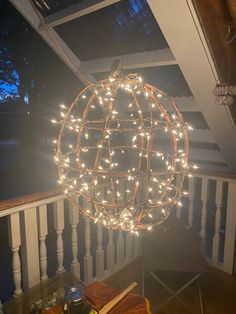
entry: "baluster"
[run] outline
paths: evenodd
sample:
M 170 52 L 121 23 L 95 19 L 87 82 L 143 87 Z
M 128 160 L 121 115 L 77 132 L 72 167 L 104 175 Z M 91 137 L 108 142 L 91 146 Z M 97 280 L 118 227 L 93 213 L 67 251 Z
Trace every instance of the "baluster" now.
M 34 208 L 29 208 L 24 210 L 21 217 L 22 219 L 22 241 L 21 250 L 22 256 L 23 286 L 26 288 L 30 288 L 40 283 L 40 274 L 39 251 L 39 241 L 37 219 L 37 212 L 36 207 L 32 207 Z
M 69 215 L 71 227 L 71 232 L 72 250 L 72 254 L 71 271 L 74 276 L 78 279 L 80 279 L 80 264 L 78 260 L 78 233 L 77 228 L 79 221 L 79 213 L 78 209 L 75 205 L 69 204 Z
M 130 248 L 131 259 L 135 258 L 134 257 L 134 240 L 136 236 L 132 233 L 130 233 L 130 239 L 131 243 Z
M 110 272 L 111 271 L 114 269 L 115 263 L 115 247 L 113 239 L 113 230 L 108 230 L 108 238 L 109 236 L 107 247 L 107 268 Z
M 56 231 L 57 237 L 56 245 L 57 261 L 57 272 L 60 273 L 65 271 L 63 264 L 64 260 L 64 250 L 62 234 L 64 229 L 64 200 L 61 200 L 54 203 L 54 227 Z
M 134 239 L 134 257 L 137 257 L 139 255 L 140 249 L 140 240 L 139 236 L 135 236 Z
M 189 178 L 188 184 L 189 184 L 188 190 L 189 194 L 189 201 L 188 218 L 188 223 L 191 228 L 193 227 L 193 212 L 194 196 L 194 178 Z
M 86 284 L 90 283 L 93 279 L 93 262 L 91 254 L 91 235 L 90 220 L 88 217 L 84 217 L 85 223 L 85 247 L 84 266 L 84 280 Z
M 127 261 L 131 260 L 132 252 L 132 247 L 131 234 L 130 232 L 126 232 L 126 237 L 125 235 L 126 241 L 126 261 Z
M 204 178 L 202 180 L 201 196 L 202 204 L 201 221 L 201 228 L 200 235 L 202 238 L 202 242 L 204 243 L 206 235 L 206 223 L 207 211 L 207 207 L 208 189 L 208 179 Z
M 41 275 L 41 279 L 42 281 L 47 279 L 48 278 L 47 273 L 47 257 L 46 238 L 48 233 L 47 218 L 47 205 L 40 205 L 38 209 L 38 222 L 39 232 L 40 252 L 40 261 Z
M 215 233 L 213 239 L 212 257 L 213 261 L 214 264 L 218 264 L 219 252 L 220 234 L 221 213 L 222 194 L 223 182 L 221 181 L 217 181 L 216 184 L 216 207 L 215 226 Z
M 120 229 L 118 233 L 117 244 L 117 265 L 118 267 L 122 265 L 124 262 L 124 244 L 123 231 L 121 230 Z
M 14 287 L 15 285 L 14 296 L 16 297 L 22 294 L 21 283 L 21 264 L 19 256 L 19 248 L 21 244 L 20 224 L 19 221 L 19 213 L 15 213 L 10 215 L 8 219 L 9 224 L 10 236 L 10 245 L 12 253 L 12 259 L 13 275 Z
M 228 272 L 228 273 L 232 274 L 234 270 L 235 254 L 236 237 L 235 235 L 236 229 L 235 231 L 236 221 L 236 212 L 235 208 L 236 200 L 236 183 L 234 182 L 229 182 L 228 185 L 227 207 L 226 222 L 225 237 L 224 258 L 224 263 L 223 267 L 224 271 Z
M 102 243 L 103 243 L 103 227 L 99 222 L 97 225 L 97 241 L 98 245 L 96 251 L 96 276 L 97 278 L 101 278 L 104 274 L 104 251 Z
M 97 225 L 97 240 L 96 259 L 96 276 L 97 278 L 101 278 L 104 274 L 104 258 L 103 239 L 103 225 L 99 223 Z M 107 192 L 107 186 L 102 185 L 100 191 L 102 199 L 106 199 L 108 195 Z
M 181 217 L 182 208 L 183 208 L 181 204 L 181 206 L 177 204 L 176 207 L 176 216 L 179 220 Z M 181 182 L 181 177 L 179 176 L 178 175 L 176 179 L 177 183 L 176 183 L 178 187 Z

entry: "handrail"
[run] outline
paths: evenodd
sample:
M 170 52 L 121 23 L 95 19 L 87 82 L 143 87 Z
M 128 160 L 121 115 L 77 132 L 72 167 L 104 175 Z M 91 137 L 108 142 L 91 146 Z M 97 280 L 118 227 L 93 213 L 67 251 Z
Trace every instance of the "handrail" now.
M 235 182 L 236 178 L 236 174 L 221 172 L 211 172 L 198 170 L 191 173 L 194 175 L 192 176 L 197 177 L 207 177 L 209 179 L 215 180 L 219 180 L 227 182 Z
M 53 202 L 57 200 L 64 199 L 66 198 L 65 194 L 59 189 L 54 189 L 44 192 L 36 193 L 6 200 L 0 201 L 0 217 L 6 216 L 15 212 L 18 212 L 26 209 L 32 207 L 36 207 L 42 204 L 48 204 Z
M 21 207 L 24 209 L 31 207 L 39 206 L 43 200 L 48 199 L 47 204 L 56 200 L 61 194 L 61 198 L 66 198 L 62 190 L 58 188 L 59 189 L 53 189 L 48 191 L 31 194 L 1 201 L 0 202 L 0 217 L 8 215 L 10 210 L 13 211 L 20 211 L 19 208 Z M 217 172 L 210 172 L 198 170 L 193 172 L 193 177 L 206 177 L 213 180 L 221 180 L 227 182 L 235 182 L 236 178 L 236 174 Z M 8 213 L 3 213 L 3 211 L 7 211 Z

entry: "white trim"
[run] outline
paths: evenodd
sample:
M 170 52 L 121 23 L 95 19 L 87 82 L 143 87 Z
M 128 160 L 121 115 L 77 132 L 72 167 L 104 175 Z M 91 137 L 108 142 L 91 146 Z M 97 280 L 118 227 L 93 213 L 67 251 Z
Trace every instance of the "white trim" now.
M 208 124 L 211 131 L 216 139 L 225 160 L 231 169 L 236 169 L 236 150 L 233 144 L 236 142 L 236 130 L 228 114 L 228 109 L 222 106 L 215 105 L 215 98 L 212 92 L 215 86 L 217 79 L 216 70 L 208 49 L 201 27 L 191 1 L 181 0 L 177 1 L 167 0 L 148 0 L 149 5 L 168 43 L 170 48 L 174 55 L 200 109 Z
M 17 206 L 4 210 L 0 211 L 0 218 L 6 216 L 23 211 L 27 209 L 37 207 L 41 205 L 45 205 L 47 204 L 54 203 L 54 202 L 66 199 L 66 195 L 65 194 L 61 194 L 59 195 L 44 199 L 33 202 L 28 203 Z
M 114 59 L 120 59 L 122 63 L 122 69 L 131 69 L 151 67 L 160 66 L 172 65 L 176 65 L 177 61 L 169 48 L 164 48 L 166 49 L 162 49 L 137 53 L 135 53 L 119 56 L 110 57 L 97 59 L 86 61 L 80 63 L 80 69 L 84 72 L 97 73 L 102 72 L 106 72 L 110 70 Z
M 53 27 L 57 26 L 70 21 L 72 20 L 91 13 L 120 1 L 121 0 L 103 0 L 105 1 L 97 0 L 87 0 L 71 5 L 68 7 L 50 15 L 45 18 L 45 22 L 49 25 Z
M 36 13 L 29 0 L 9 0 L 14 6 L 25 18 L 39 34 L 56 53 L 62 60 L 82 82 L 86 85 L 89 85 L 83 74 L 79 71 L 80 61 L 77 57 L 73 52 L 62 39 L 52 27 L 45 25 L 45 27 L 42 26 L 40 19 Z M 90 78 L 94 79 L 93 77 Z

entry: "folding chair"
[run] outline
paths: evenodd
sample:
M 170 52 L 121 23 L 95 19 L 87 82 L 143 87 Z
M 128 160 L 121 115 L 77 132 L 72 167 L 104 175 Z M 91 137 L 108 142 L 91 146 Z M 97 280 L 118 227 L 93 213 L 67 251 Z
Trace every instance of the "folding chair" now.
M 145 294 L 145 283 L 144 272 L 148 273 L 151 276 L 164 288 L 170 293 L 170 297 L 163 303 L 159 306 L 157 312 L 159 311 L 173 300 L 178 300 L 190 314 L 194 313 L 193 309 L 189 309 L 184 301 L 179 294 L 194 284 L 197 284 L 199 302 L 200 304 L 200 313 L 204 314 L 204 310 L 202 296 L 201 287 L 199 281 L 204 272 L 208 272 L 208 267 L 200 252 L 199 247 L 200 237 L 196 235 L 193 231 L 184 225 L 182 223 L 179 219 L 171 216 L 164 225 L 158 227 L 151 232 L 146 234 L 143 239 L 143 256 L 142 289 L 143 297 Z M 188 273 L 188 278 L 184 284 L 174 292 L 164 281 L 159 274 L 164 272 L 168 272 L 172 274 Z

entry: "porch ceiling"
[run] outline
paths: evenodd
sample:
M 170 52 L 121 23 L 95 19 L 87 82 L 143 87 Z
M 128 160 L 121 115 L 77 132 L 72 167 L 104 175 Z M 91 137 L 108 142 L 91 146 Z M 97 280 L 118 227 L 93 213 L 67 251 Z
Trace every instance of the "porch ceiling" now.
M 122 60 L 126 71 L 130 70 L 140 72 L 146 80 L 151 82 L 175 97 L 181 111 L 192 120 L 196 131 L 190 138 L 191 153 L 190 158 L 195 161 L 199 161 L 200 166 L 217 170 L 230 171 L 236 170 L 236 129 L 230 112 L 228 108 L 216 106 L 212 91 L 219 78 L 208 45 L 193 4 L 191 0 L 182 0 L 178 1 L 166 0 L 70 0 L 63 1 L 39 0 L 33 1 L 38 12 L 33 8 L 31 0 L 10 0 L 11 2 L 86 86 L 89 80 L 93 82 L 102 77 L 108 72 L 113 60 L 118 57 Z

